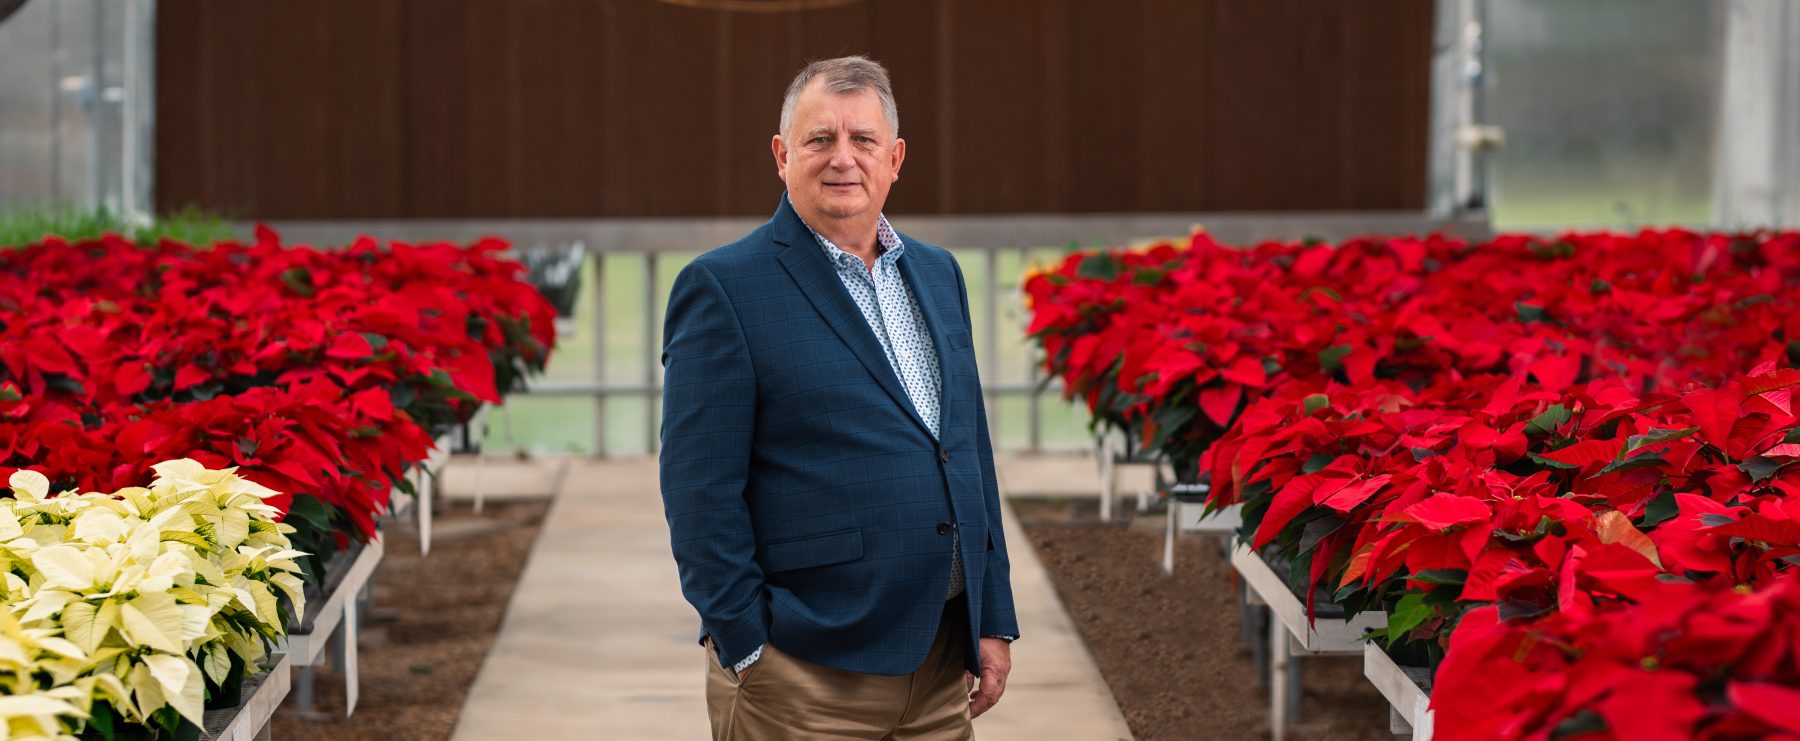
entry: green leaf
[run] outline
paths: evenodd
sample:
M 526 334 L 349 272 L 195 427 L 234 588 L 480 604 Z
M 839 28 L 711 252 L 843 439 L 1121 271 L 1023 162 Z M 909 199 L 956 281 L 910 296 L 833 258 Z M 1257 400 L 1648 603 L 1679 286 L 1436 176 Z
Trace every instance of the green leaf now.
M 331 531 L 330 512 L 326 505 L 316 497 L 306 494 L 294 494 L 287 519 L 291 523 L 296 519 L 302 521 L 317 531 Z
M 109 701 L 102 699 L 95 699 L 90 709 L 87 724 L 87 730 L 99 732 L 101 738 L 105 741 L 115 741 L 115 725 L 122 721 Z
M 402 383 L 389 388 L 390 401 L 396 408 L 405 409 L 410 407 L 417 400 L 417 391 L 413 386 Z
M 1658 466 L 1664 463 L 1661 452 L 1649 452 L 1611 463 L 1596 473 L 1594 477 L 1618 471 Z
M 1524 323 L 1543 322 L 1547 321 L 1549 317 L 1548 313 L 1541 307 L 1521 302 L 1515 302 L 1515 309 L 1519 320 Z
M 1303 464 L 1301 470 L 1301 474 L 1311 474 L 1321 470 L 1335 460 L 1335 456 L 1325 453 L 1320 453 L 1309 457 Z
M 1679 511 L 1673 490 L 1667 490 L 1658 495 L 1647 504 L 1642 521 L 1638 524 L 1640 528 L 1647 529 L 1663 523 L 1677 516 Z
M 295 267 L 282 272 L 279 277 L 283 284 L 302 297 L 311 297 L 315 291 L 309 269 L 301 267 Z
M 1598 714 L 1591 710 L 1583 710 L 1560 722 L 1552 731 L 1550 737 L 1551 741 L 1558 741 L 1589 736 L 1607 731 L 1609 727 L 1604 720 Z
M 1546 458 L 1534 453 L 1527 454 L 1531 460 L 1541 465 L 1553 468 L 1562 469 L 1578 469 L 1582 467 L 1581 465 L 1561 462 Z
M 1104 281 L 1112 281 L 1116 279 L 1120 271 L 1121 266 L 1117 259 L 1109 252 L 1099 252 L 1084 257 L 1077 267 L 1076 273 L 1078 277 Z
M 1306 396 L 1303 402 L 1304 415 L 1309 416 L 1320 409 L 1328 407 L 1330 403 L 1329 397 L 1325 394 L 1319 393 Z
M 1318 356 L 1321 368 L 1326 372 L 1335 372 L 1342 367 L 1342 359 L 1352 351 L 1352 346 L 1348 344 L 1339 344 L 1319 351 Z
M 1559 404 L 1550 407 L 1529 422 L 1526 431 L 1527 435 L 1546 435 L 1553 434 L 1559 426 L 1568 421 L 1572 416 L 1569 410 Z
M 61 391 L 76 396 L 86 396 L 85 387 L 78 381 L 63 374 L 44 374 L 45 385 L 50 389 Z
M 1629 453 L 1639 448 L 1649 445 L 1689 437 L 1698 431 L 1700 427 L 1689 427 L 1681 429 L 1673 429 L 1655 428 L 1645 433 L 1628 437 L 1625 452 Z
M 1423 593 L 1409 593 L 1402 597 L 1390 615 L 1386 632 L 1390 645 L 1432 616 L 1434 609 L 1425 603 Z
M 1318 542 L 1343 527 L 1346 521 L 1334 515 L 1328 515 L 1306 523 L 1303 530 L 1296 550 L 1297 554 L 1307 554 L 1315 548 Z
M 1437 585 L 1459 585 L 1464 583 L 1467 577 L 1467 572 L 1462 569 L 1430 569 L 1408 576 L 1410 580 L 1421 583 Z
M 1760 482 L 1773 476 L 1781 467 L 1781 463 L 1765 456 L 1755 456 L 1736 465 L 1738 469 L 1751 477 L 1753 482 Z

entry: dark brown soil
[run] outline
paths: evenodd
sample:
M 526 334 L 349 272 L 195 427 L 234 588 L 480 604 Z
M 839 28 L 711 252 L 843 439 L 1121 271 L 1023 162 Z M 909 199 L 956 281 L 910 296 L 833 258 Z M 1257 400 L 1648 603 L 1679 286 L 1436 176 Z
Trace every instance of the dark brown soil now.
M 290 740 L 383 741 L 450 738 L 467 693 L 497 633 L 504 612 L 550 503 L 546 501 L 489 503 L 481 515 L 474 514 L 466 504 L 458 504 L 436 518 L 431 555 L 421 558 L 415 526 L 385 524 L 386 553 L 374 576 L 373 613 L 365 622 L 359 646 L 360 696 L 354 715 L 345 719 L 343 677 L 328 668 L 316 672 L 315 707 L 323 721 L 300 717 L 293 692 L 272 720 L 273 737 Z
M 1019 498 L 1012 501 L 1038 553 L 1137 738 L 1198 741 L 1268 738 L 1269 704 L 1267 692 L 1259 687 L 1249 650 L 1240 635 L 1235 573 L 1214 538 L 1188 534 L 1177 541 L 1175 576 L 1167 578 L 1161 570 L 1164 519 L 1159 515 L 1141 517 L 1128 524 L 1098 524 L 1094 500 L 1061 501 Z M 1341 741 L 1390 741 L 1387 702 L 1363 676 L 1361 656 L 1302 658 L 1303 699 L 1299 724 L 1291 727 L 1290 738 Z

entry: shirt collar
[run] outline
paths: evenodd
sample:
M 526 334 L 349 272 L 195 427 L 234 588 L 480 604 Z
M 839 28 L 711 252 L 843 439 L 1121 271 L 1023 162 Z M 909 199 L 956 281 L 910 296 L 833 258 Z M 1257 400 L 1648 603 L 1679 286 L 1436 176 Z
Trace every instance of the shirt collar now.
M 876 249 L 878 259 L 886 258 L 891 255 L 893 260 L 897 261 L 904 250 L 904 243 L 893 229 L 883 213 L 878 215 Z M 845 258 L 856 260 L 860 263 L 860 259 L 843 250 L 834 243 L 813 229 L 802 216 L 802 222 L 834 264 L 841 264 Z

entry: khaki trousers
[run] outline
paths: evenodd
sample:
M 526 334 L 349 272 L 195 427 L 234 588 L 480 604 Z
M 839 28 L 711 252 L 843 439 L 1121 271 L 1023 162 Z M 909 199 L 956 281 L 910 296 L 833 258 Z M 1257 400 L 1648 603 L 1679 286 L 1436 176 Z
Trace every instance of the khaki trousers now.
M 784 653 L 770 643 L 741 683 L 729 668 L 720 666 L 710 638 L 707 642 L 706 696 L 715 741 L 740 741 L 836 739 L 962 741 L 973 738 L 965 671 L 966 605 L 960 598 L 950 601 L 933 646 L 922 666 L 912 674 L 892 677 L 850 672 L 809 662 Z

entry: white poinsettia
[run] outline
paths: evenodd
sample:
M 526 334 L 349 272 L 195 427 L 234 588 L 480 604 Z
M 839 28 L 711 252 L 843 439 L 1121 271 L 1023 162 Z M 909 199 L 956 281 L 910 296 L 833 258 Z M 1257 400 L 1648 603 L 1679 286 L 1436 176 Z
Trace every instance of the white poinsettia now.
M 81 699 L 87 693 L 73 682 L 85 661 L 85 654 L 72 644 L 56 636 L 53 630 L 23 628 L 10 612 L 0 611 L 0 739 L 71 739 L 65 730 L 87 717 Z M 50 689 L 38 688 L 37 673 L 50 673 L 61 685 Z
M 237 476 L 234 469 L 212 470 L 183 458 L 156 464 L 153 484 L 112 493 L 51 493 L 47 477 L 33 471 L 17 471 L 9 481 L 14 498 L 0 500 L 0 568 L 7 569 L 0 587 L 7 609 L 0 612 L 0 695 L 0 719 L 0 738 L 50 737 L 76 727 L 97 699 L 108 702 L 127 722 L 148 725 L 151 715 L 165 706 L 201 726 L 207 678 L 217 685 L 227 680 L 235 657 L 243 666 L 254 666 L 286 631 L 278 595 L 286 595 L 294 617 L 304 613 L 304 592 L 296 558 L 308 555 L 291 548 L 287 536 L 294 528 L 274 521 L 280 512 L 263 501 L 277 493 Z M 33 676 L 52 676 L 53 686 L 39 687 Z M 5 685 L 9 667 L 24 684 Z

